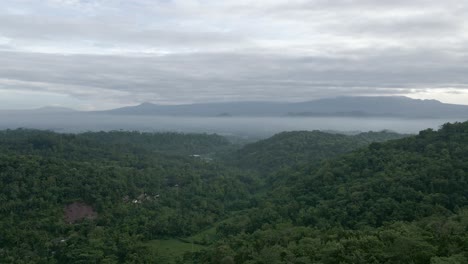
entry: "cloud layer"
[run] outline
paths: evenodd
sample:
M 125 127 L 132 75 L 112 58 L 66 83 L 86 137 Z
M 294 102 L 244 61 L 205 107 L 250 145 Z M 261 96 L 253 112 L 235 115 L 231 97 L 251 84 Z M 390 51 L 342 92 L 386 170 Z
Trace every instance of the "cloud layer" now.
M 160 103 L 182 103 L 216 101 L 261 100 L 303 100 L 342 95 L 407 95 L 418 98 L 433 98 L 448 102 L 461 103 L 468 102 L 468 3 L 452 0 L 442 2 L 422 0 L 409 1 L 339 0 L 332 1 L 318 0 L 268 1 L 226 0 L 222 1 L 202 0 L 139 0 L 127 1 L 105 0 L 51 0 L 45 1 L 23 0 L 5 0 L 0 15 L 0 94 L 8 94 L 9 107 L 25 105 L 38 106 L 46 104 L 66 105 L 86 109 L 107 108 L 149 101 Z M 35 97 L 14 96 L 28 94 L 43 94 Z

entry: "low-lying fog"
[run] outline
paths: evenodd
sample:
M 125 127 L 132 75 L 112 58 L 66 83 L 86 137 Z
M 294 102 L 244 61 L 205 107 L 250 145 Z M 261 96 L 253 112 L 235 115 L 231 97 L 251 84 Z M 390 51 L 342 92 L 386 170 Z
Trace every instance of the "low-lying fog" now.
M 80 113 L 42 114 L 0 113 L 0 129 L 28 128 L 45 129 L 61 132 L 72 132 L 120 130 L 135 130 L 148 132 L 161 131 L 196 132 L 216 133 L 226 135 L 265 137 L 282 131 L 303 130 L 315 130 L 356 131 L 377 131 L 386 129 L 402 133 L 414 133 L 427 128 L 432 128 L 436 129 L 444 123 L 465 120 L 445 119 L 413 119 L 391 118 L 358 118 L 336 117 L 173 117 L 151 116 L 131 116 L 86 114 Z

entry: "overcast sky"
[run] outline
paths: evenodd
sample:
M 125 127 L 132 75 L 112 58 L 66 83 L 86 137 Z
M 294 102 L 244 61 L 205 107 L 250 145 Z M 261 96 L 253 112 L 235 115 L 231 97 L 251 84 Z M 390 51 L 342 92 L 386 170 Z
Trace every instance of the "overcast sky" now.
M 302 101 L 326 97 L 369 95 L 405 95 L 413 98 L 434 99 L 450 103 L 468 104 L 468 1 L 450 0 L 238 0 L 1 0 L 0 13 L 0 109 L 34 108 L 47 105 L 62 106 L 86 110 L 111 108 L 148 102 L 167 104 L 206 102 L 258 100 L 279 101 Z

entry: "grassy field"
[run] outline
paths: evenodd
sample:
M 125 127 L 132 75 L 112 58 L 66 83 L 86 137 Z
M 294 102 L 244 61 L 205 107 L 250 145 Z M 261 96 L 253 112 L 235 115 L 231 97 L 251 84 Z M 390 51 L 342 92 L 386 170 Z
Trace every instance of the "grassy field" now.
M 212 227 L 202 231 L 192 236 L 184 238 L 162 239 L 149 241 L 146 245 L 153 250 L 158 253 L 158 255 L 163 257 L 165 262 L 170 263 L 176 263 L 177 260 L 183 257 L 184 253 L 189 252 L 196 252 L 208 247 L 217 240 L 216 232 L 216 228 L 219 224 L 227 222 L 232 220 L 232 218 L 228 218 L 217 223 Z
M 157 251 L 159 255 L 163 256 L 165 260 L 169 263 L 175 263 L 177 259 L 181 258 L 186 252 L 195 252 L 203 249 L 206 246 L 199 245 L 194 243 L 190 243 L 184 242 L 178 239 L 163 239 L 159 240 L 153 240 L 147 243 L 147 244 L 152 250 Z
M 207 245 L 211 244 L 215 241 L 216 237 L 216 226 L 210 228 L 196 234 L 183 240 L 184 241 L 188 242 L 192 241 L 196 244 L 203 245 Z

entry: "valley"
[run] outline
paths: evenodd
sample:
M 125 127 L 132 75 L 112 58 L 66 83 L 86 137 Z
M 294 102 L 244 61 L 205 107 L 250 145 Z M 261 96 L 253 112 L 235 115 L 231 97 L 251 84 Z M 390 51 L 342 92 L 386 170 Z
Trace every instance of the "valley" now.
M 347 135 L 313 131 L 284 132 L 257 142 L 234 142 L 215 134 L 150 133 L 117 131 L 70 134 L 24 129 L 0 131 L 1 226 L 0 259 L 2 263 L 313 263 L 419 263 L 466 260 L 468 188 L 467 184 L 468 126 L 467 122 L 446 124 L 439 130 L 426 129 L 413 136 L 384 131 Z

